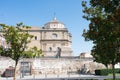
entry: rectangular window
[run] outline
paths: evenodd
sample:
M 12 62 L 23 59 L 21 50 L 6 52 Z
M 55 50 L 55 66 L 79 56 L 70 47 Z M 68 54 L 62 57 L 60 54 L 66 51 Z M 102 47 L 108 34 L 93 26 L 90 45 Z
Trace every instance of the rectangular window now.
M 35 36 L 35 40 L 37 40 L 37 36 Z

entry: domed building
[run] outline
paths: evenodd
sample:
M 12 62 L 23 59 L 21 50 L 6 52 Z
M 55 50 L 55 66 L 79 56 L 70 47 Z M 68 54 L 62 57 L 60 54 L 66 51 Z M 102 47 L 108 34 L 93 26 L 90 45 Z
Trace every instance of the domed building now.
M 55 16 L 51 22 L 47 22 L 43 27 L 32 27 L 29 31 L 30 34 L 34 35 L 34 37 L 30 44 L 28 44 L 29 48 L 35 46 L 39 49 L 42 49 L 42 54 L 43 52 L 44 56 L 50 56 L 54 57 L 57 56 L 57 48 L 60 48 L 61 50 L 61 56 L 70 56 L 72 55 L 72 51 L 71 47 L 72 39 L 71 41 L 72 36 L 71 35 L 63 23 L 58 21 Z
M 52 21 L 47 23 L 46 23 L 44 27 L 47 29 L 54 28 L 65 28 L 65 25 L 61 22 L 57 21 L 56 17 L 54 17 Z
M 103 65 L 95 63 L 92 58 L 86 58 L 86 54 L 84 53 L 82 53 L 80 57 L 78 56 L 72 56 L 72 48 L 71 50 L 72 39 L 71 39 L 72 37 L 65 25 L 61 22 L 59 22 L 55 16 L 51 22 L 47 22 L 43 27 L 36 27 L 32 26 L 29 30 L 27 29 L 30 32 L 28 33 L 34 36 L 34 37 L 28 45 L 28 49 L 34 47 L 35 45 L 38 49 L 42 49 L 42 53 L 43 53 L 45 57 L 37 58 L 32 58 L 26 59 L 24 58 L 19 61 L 17 68 L 17 75 L 25 76 L 28 75 L 39 75 L 40 78 L 40 75 L 45 75 L 45 76 L 50 74 L 55 75 L 61 75 L 63 74 L 68 75 L 75 72 L 76 73 L 81 70 L 84 66 L 89 70 L 92 72 L 94 72 L 94 70 L 98 68 L 102 68 L 103 66 Z M 12 60 L 8 58 L 2 57 L 0 55 L 0 62 L 1 68 L 0 66 L 0 71 L 2 74 L 7 71 L 5 70 L 8 69 L 12 67 L 14 67 L 15 62 Z M 0 41 L 2 46 L 6 47 L 9 46 L 9 45 L 6 46 L 5 41 L 1 34 L 0 37 Z M 60 56 L 62 58 L 59 58 Z M 59 51 L 59 56 L 58 54 Z M 58 58 L 56 58 L 57 56 Z M 10 72 L 9 74 L 11 74 Z

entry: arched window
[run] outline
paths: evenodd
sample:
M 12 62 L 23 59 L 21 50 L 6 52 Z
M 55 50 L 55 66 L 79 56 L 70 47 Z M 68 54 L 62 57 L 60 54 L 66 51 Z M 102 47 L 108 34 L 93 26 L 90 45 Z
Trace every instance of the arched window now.
M 53 39 L 55 39 L 59 36 L 55 33 L 53 33 L 52 36 Z
M 49 47 L 49 51 L 52 51 L 52 47 Z
M 37 40 L 37 36 L 35 36 L 35 40 Z

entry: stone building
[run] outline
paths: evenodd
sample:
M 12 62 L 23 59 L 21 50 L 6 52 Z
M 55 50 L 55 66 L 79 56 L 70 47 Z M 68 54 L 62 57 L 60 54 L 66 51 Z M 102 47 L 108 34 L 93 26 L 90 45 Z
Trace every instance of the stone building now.
M 45 57 L 41 58 L 37 58 L 23 59 L 20 60 L 17 67 L 17 74 L 20 75 L 29 75 L 52 74 L 67 74 L 71 72 L 78 72 L 82 67 L 86 66 L 87 70 L 85 71 L 92 71 L 90 72 L 94 73 L 94 70 L 100 68 L 104 68 L 104 66 L 95 62 L 94 63 L 92 58 L 86 58 L 86 54 L 84 53 L 80 54 L 82 55 L 80 56 L 73 57 L 72 54 L 71 43 L 72 45 L 72 37 L 68 30 L 63 23 L 59 22 L 55 16 L 51 22 L 47 22 L 43 27 L 33 27 L 29 29 L 30 30 L 26 29 L 30 32 L 28 33 L 34 36 L 34 38 L 30 41 L 32 42 L 28 44 L 28 48 L 31 48 L 35 46 L 39 49 L 42 49 L 42 53 L 43 53 Z M 2 67 L 0 66 L 0 72 L 2 72 L 2 74 L 5 70 L 5 68 L 9 68 L 10 66 L 14 67 L 15 62 L 12 60 L 8 58 L 2 57 L 0 57 L 0 64 Z M 9 47 L 10 46 L 5 44 L 5 39 L 4 39 L 1 34 L 0 38 L 1 44 L 1 45 L 5 47 L 5 46 Z M 55 58 L 58 52 L 57 49 L 60 48 L 61 50 L 61 58 Z
M 33 28 L 29 29 L 29 33 L 33 35 L 34 35 L 34 37 L 31 42 L 32 43 L 28 44 L 29 48 L 32 47 L 36 46 L 38 49 L 42 49 L 42 51 L 45 57 L 46 56 L 56 56 L 57 52 L 57 49 L 58 47 L 61 48 L 61 56 L 70 56 L 72 55 L 72 51 L 71 47 L 72 39 L 71 41 L 72 36 L 71 35 L 63 23 L 58 21 L 55 16 L 51 22 L 47 22 L 43 27 L 31 27 Z
M 42 27 L 33 27 L 33 26 L 29 29 L 26 30 L 30 33 L 28 34 L 30 34 L 34 36 L 34 37 L 31 41 L 27 46 L 28 46 L 28 49 L 34 47 L 35 45 L 38 49 L 42 49 L 42 53 L 43 53 L 45 57 L 43 58 L 32 59 L 28 59 L 20 60 L 18 64 L 17 70 L 18 74 L 24 73 L 24 67 L 26 71 L 27 69 L 30 74 L 46 73 L 44 72 L 48 73 L 53 71 L 53 73 L 57 73 L 58 70 L 58 67 L 60 67 L 59 70 L 60 69 L 64 68 L 66 69 L 61 70 L 63 71 L 61 72 L 68 72 L 66 71 L 67 69 L 65 67 L 67 66 L 69 67 L 68 63 L 66 66 L 66 60 L 70 63 L 69 59 L 66 58 L 62 59 L 54 58 L 56 57 L 58 53 L 58 49 L 62 50 L 61 51 L 61 55 L 59 56 L 64 57 L 72 57 L 72 48 L 71 50 L 72 39 L 71 39 L 72 37 L 68 30 L 63 23 L 58 21 L 55 16 L 52 21 L 48 22 Z M 9 62 L 9 59 L 1 57 L 0 59 L 9 63 L 11 63 L 11 64 L 8 65 L 2 62 L 0 63 L 3 64 L 6 66 L 4 69 L 3 67 L 0 67 L 0 71 L 3 72 L 5 71 L 5 68 L 7 68 L 9 68 L 9 66 L 13 66 L 14 68 L 14 64 L 13 60 L 12 62 L 13 63 Z M 0 42 L 1 40 L 0 45 L 1 45 L 5 47 L 9 47 L 9 45 L 6 45 L 5 39 L 3 38 L 2 33 L 1 31 Z M 49 68 L 49 71 L 44 71 L 47 70 L 48 70 Z M 29 69 L 27 68 L 30 67 Z M 63 65 L 64 63 L 64 66 Z
M 34 47 L 35 45 L 38 49 L 42 49 L 42 54 L 43 52 L 44 56 L 50 56 L 55 57 L 57 54 L 57 49 L 60 48 L 61 50 L 61 56 L 70 56 L 72 55 L 72 51 L 71 46 L 72 41 L 71 39 L 72 37 L 68 30 L 63 23 L 58 21 L 56 18 L 55 16 L 51 22 L 47 22 L 43 27 L 33 27 L 33 25 L 30 29 L 26 29 L 30 32 L 28 33 L 34 36 L 34 37 L 28 45 L 28 49 Z M 3 47 L 8 47 L 8 46 L 5 41 L 5 40 L 2 36 L 2 31 L 0 34 L 0 45 L 5 46 Z

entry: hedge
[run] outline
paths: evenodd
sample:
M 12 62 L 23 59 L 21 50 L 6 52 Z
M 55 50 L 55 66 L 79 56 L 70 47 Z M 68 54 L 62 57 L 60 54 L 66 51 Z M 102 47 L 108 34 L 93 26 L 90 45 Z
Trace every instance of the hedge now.
M 97 70 L 95 70 L 95 74 L 98 75 L 104 75 L 104 76 L 109 74 L 108 70 L 106 69 L 100 69 L 102 70 L 99 69 Z
M 115 73 L 120 73 L 120 68 L 116 68 L 118 69 L 115 69 Z M 112 73 L 114 71 L 111 69 L 109 69 L 109 73 Z
M 107 75 L 113 72 L 112 69 L 99 69 L 95 70 L 95 75 Z M 120 73 L 120 68 L 116 69 L 115 68 L 115 73 Z

